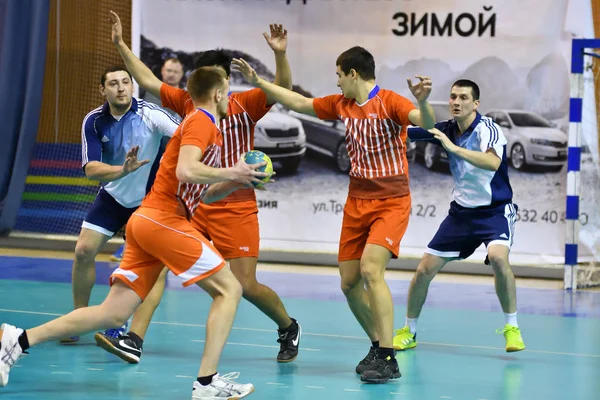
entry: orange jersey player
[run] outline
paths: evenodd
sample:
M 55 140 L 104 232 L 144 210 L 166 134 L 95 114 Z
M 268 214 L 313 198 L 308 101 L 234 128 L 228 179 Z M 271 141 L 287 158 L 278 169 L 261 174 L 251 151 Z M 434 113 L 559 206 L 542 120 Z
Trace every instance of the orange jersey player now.
M 383 275 L 390 258 L 398 256 L 401 239 L 407 229 L 411 205 L 405 142 L 409 123 L 429 129 L 435 124 L 433 110 L 426 100 L 431 92 L 431 81 L 426 77 L 418 76 L 420 82 L 415 85 L 408 79 L 410 90 L 419 102 L 420 111 L 407 99 L 391 91 L 380 88 L 375 81 L 375 63 L 372 55 L 362 47 L 353 47 L 340 55 L 336 61 L 338 81 L 342 94 L 310 99 L 299 94 L 276 86 L 260 78 L 245 60 L 233 60 L 234 65 L 251 84 L 261 89 L 285 106 L 293 110 L 328 120 L 342 119 L 346 127 L 346 144 L 351 163 L 349 192 L 344 211 L 338 258 L 343 290 L 352 312 L 372 342 L 370 353 L 355 367 L 363 382 L 382 383 L 401 376 L 392 346 L 393 324 L 393 301 Z
M 277 362 L 290 362 L 297 358 L 301 333 L 301 328 L 297 321 L 289 316 L 279 296 L 270 288 L 257 282 L 256 273 L 260 238 L 256 197 L 253 189 L 237 191 L 221 201 L 210 204 L 200 204 L 193 220 L 193 226 L 211 241 L 229 263 L 232 271 L 242 285 L 244 298 L 251 302 L 277 324 L 280 347 L 277 357 Z M 240 93 L 232 93 L 229 97 L 228 116 L 221 121 L 220 127 L 223 134 L 223 142 L 221 162 L 223 167 L 234 166 L 243 154 L 254 148 L 254 131 L 257 123 L 269 110 L 276 101 L 258 88 Z M 126 65 L 138 83 L 149 92 L 161 98 L 162 105 L 184 116 L 195 110 L 188 92 L 164 84 L 132 53 L 122 40 L 121 25 L 115 13 L 112 38 Z M 161 275 L 153 291 L 135 314 L 128 334 L 116 337 L 98 333 L 95 340 L 101 347 L 117 355 L 124 360 L 133 363 L 138 363 L 142 353 L 143 339 L 153 314 L 161 299 L 165 284 L 166 269 Z M 287 33 L 281 25 L 270 25 L 270 34 L 264 34 L 265 39 L 274 52 L 277 69 L 275 83 L 288 88 L 292 87 L 290 68 L 286 57 Z M 213 66 L 222 69 L 229 77 L 231 57 L 221 49 L 202 52 L 195 61 L 195 67 Z

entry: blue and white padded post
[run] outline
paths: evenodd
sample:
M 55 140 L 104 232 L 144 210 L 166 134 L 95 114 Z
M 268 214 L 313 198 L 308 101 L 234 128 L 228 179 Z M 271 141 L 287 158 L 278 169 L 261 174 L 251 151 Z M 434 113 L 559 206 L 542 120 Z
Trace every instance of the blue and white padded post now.
M 580 225 L 580 210 L 579 210 L 581 187 L 580 175 L 581 157 L 582 117 L 584 86 L 584 48 L 600 48 L 600 40 L 588 39 L 573 39 L 572 46 L 570 90 L 569 128 L 568 143 L 568 159 L 566 205 L 565 265 L 564 276 L 564 289 L 577 290 L 578 241 Z

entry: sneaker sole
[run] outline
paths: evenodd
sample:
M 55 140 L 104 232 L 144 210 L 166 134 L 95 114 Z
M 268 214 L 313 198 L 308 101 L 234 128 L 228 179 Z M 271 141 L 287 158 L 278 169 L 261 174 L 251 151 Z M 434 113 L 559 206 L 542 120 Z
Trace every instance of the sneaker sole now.
M 122 261 L 122 258 L 117 257 L 113 256 L 109 256 L 109 261 L 115 262 L 119 262 Z
M 417 346 L 416 342 L 413 346 L 411 346 L 403 348 L 399 346 L 393 346 L 394 350 L 399 351 L 403 351 L 415 348 Z
M 401 377 L 401 374 L 398 372 L 399 373 L 395 374 L 390 378 L 385 378 L 373 379 L 365 378 L 361 375 L 361 381 L 365 383 L 376 384 L 382 384 L 386 383 L 390 380 L 393 379 L 397 379 Z
M 255 391 L 254 387 L 247 393 L 241 396 L 231 397 L 227 397 L 226 400 L 239 400 L 246 397 Z M 209 400 L 223 400 L 226 398 L 222 397 L 209 397 L 211 398 L 206 397 L 202 399 Z M 200 399 L 200 397 L 192 397 L 192 400 Z
M 0 373 L 0 387 L 5 387 L 8 383 L 9 378 L 8 374 L 4 373 Z
M 79 337 L 76 337 L 72 338 L 59 339 L 59 344 L 64 345 L 74 345 L 78 343 L 80 339 Z
M 134 364 L 138 364 L 140 359 L 140 358 L 130 354 L 122 351 L 113 346 L 113 344 L 108 340 L 100 333 L 96 333 L 94 337 L 97 345 L 106 351 L 112 354 L 129 363 Z
M 506 348 L 506 352 L 510 353 L 513 352 L 517 352 L 525 350 L 526 347 L 521 348 L 513 347 L 508 347 L 510 348 Z

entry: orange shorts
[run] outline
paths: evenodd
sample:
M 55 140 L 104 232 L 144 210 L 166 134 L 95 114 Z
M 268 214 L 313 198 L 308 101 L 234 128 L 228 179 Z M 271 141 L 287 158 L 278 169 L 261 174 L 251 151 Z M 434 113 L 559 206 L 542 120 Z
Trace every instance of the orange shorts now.
M 258 208 L 255 200 L 235 202 L 219 202 L 211 204 L 200 204 L 197 208 L 191 225 L 212 242 L 226 260 L 245 257 L 258 257 L 260 236 L 259 231 Z
M 360 259 L 366 244 L 374 244 L 386 247 L 393 255 L 393 259 L 398 257 L 401 240 L 408 226 L 411 204 L 411 196 L 407 196 L 381 199 L 361 199 L 348 196 L 344 209 L 343 221 L 339 247 L 338 262 Z
M 130 287 L 144 300 L 157 280 L 160 273 L 165 265 L 177 276 L 181 279 L 183 286 L 188 286 L 208 277 L 217 272 L 225 266 L 225 261 L 219 253 L 184 217 L 160 210 L 144 207 L 140 207 L 131 217 L 127 224 L 126 231 L 126 244 L 125 253 L 119 267 L 111 275 L 111 285 L 117 278 Z

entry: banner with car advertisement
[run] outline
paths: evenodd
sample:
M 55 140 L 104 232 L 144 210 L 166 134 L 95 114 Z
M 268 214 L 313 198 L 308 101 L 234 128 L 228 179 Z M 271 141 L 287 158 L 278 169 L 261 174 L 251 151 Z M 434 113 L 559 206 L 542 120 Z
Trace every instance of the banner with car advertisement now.
M 288 55 L 293 75 L 294 89 L 310 98 L 339 93 L 336 83 L 336 57 L 345 50 L 358 44 L 373 53 L 376 63 L 377 83 L 414 101 L 405 79 L 420 75 L 430 76 L 434 82 L 430 100 L 438 120 L 449 119 L 448 100 L 451 83 L 460 78 L 472 79 L 481 87 L 480 112 L 495 119 L 506 135 L 514 202 L 519 206 L 513 256 L 528 256 L 531 262 L 559 261 L 564 249 L 566 175 L 570 53 L 573 21 L 592 17 L 589 6 L 575 14 L 568 0 L 488 0 L 484 1 L 330 0 L 145 0 L 141 9 L 141 59 L 158 74 L 164 59 L 175 56 L 182 60 L 187 74 L 193 69 L 193 56 L 202 50 L 222 48 L 250 62 L 260 75 L 272 80 L 275 75 L 274 55 L 262 36 L 271 23 L 282 23 L 288 32 Z M 268 186 L 268 191 L 257 192 L 261 233 L 261 248 L 270 250 L 337 253 L 343 210 L 347 194 L 349 161 L 345 145 L 343 124 L 298 114 L 277 105 L 256 125 L 255 148 L 271 156 L 277 173 L 277 182 Z M 403 240 L 401 253 L 420 256 L 447 213 L 452 197 L 453 182 L 444 149 L 426 143 L 409 145 L 410 178 L 413 206 L 409 228 Z M 240 75 L 233 73 L 231 82 L 233 92 L 250 89 Z M 482 247 L 474 257 L 482 258 Z M 581 209 L 584 222 L 587 210 Z

